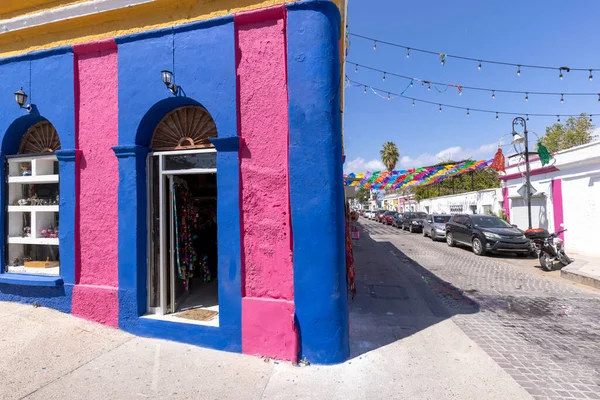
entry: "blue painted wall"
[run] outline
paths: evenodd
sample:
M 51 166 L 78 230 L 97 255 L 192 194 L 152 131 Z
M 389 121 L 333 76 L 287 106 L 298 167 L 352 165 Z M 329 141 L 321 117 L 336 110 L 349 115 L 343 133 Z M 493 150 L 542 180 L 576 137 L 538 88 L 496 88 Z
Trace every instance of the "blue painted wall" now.
M 327 0 L 288 4 L 287 40 L 288 44 L 288 86 L 290 130 L 290 151 L 289 155 L 291 211 L 294 243 L 294 273 L 296 317 L 301 340 L 300 357 L 319 364 L 331 364 L 343 362 L 349 357 L 349 333 L 345 267 L 344 224 L 344 205 L 342 159 L 340 96 L 340 72 L 339 47 L 340 16 L 336 6 Z
M 236 141 L 238 135 L 236 93 L 235 37 L 233 19 L 229 17 L 117 38 L 119 63 L 119 145 L 113 149 L 119 160 L 119 326 L 131 333 L 168 339 L 237 352 L 241 352 L 241 285 L 239 165 Z M 337 8 L 330 1 L 316 0 L 288 5 L 288 75 L 290 134 L 290 192 L 294 245 L 294 272 L 296 320 L 301 340 L 300 356 L 314 363 L 329 364 L 342 362 L 349 357 L 348 314 L 345 274 L 341 125 L 339 90 L 341 85 L 338 37 L 340 20 Z M 152 135 L 157 124 L 170 111 L 183 105 L 202 105 L 212 114 L 217 127 L 218 213 L 220 327 L 216 328 L 139 318 L 147 309 L 147 251 L 146 160 Z M 12 78 L 0 80 L 0 152 L 14 154 L 23 134 L 34 123 L 45 118 L 54 124 L 60 136 L 63 151 L 58 152 L 61 177 L 60 251 L 63 286 L 54 287 L 28 286 L 0 283 L 0 299 L 34 303 L 70 313 L 72 285 L 75 281 L 75 162 L 74 67 L 71 49 L 60 49 L 0 61 L 0 76 Z M 12 94 L 22 86 L 36 107 L 31 116 L 16 106 Z M 163 69 L 171 69 L 181 90 L 175 97 L 165 88 L 159 72 Z M 0 245 L 0 265 L 3 271 L 5 255 L 4 248 Z M 0 236 L 4 236 L 4 214 L 0 214 Z M 0 204 L 4 204 L 5 190 L 0 188 Z
M 32 125 L 44 119 L 49 120 L 56 129 L 60 137 L 63 156 L 59 156 L 60 180 L 60 212 L 59 216 L 60 236 L 61 277 L 65 284 L 54 287 L 42 286 L 47 284 L 46 280 L 39 278 L 40 286 L 36 285 L 34 276 L 27 285 L 0 283 L 0 300 L 18 301 L 38 304 L 65 312 L 70 312 L 72 287 L 74 283 L 74 270 L 75 184 L 75 164 L 74 160 L 75 132 L 74 70 L 73 55 L 68 47 L 50 50 L 0 61 L 0 76 L 11 78 L 0 80 L 0 139 L 2 155 L 12 155 L 17 153 L 19 144 L 23 136 Z M 28 101 L 32 104 L 33 110 L 30 114 L 16 106 L 13 93 L 21 87 L 29 96 Z M 2 244 L 0 254 L 0 274 L 4 273 L 6 258 L 6 247 Z M 0 237 L 5 237 L 5 214 L 0 212 Z M 0 190 L 0 204 L 6 207 L 6 188 L 3 184 Z M 4 164 L 0 168 L 0 174 L 4 175 Z
M 147 252 L 146 155 L 155 127 L 166 114 L 175 108 L 186 105 L 200 105 L 208 110 L 215 121 L 220 138 L 237 137 L 236 75 L 233 19 L 230 17 L 181 26 L 171 29 L 117 38 L 119 61 L 119 146 L 114 150 L 119 158 L 120 185 L 119 192 L 119 324 L 124 329 L 140 335 L 160 337 L 230 351 L 241 352 L 241 310 L 239 172 L 237 151 L 216 143 L 217 155 L 219 278 L 220 328 L 187 325 L 137 318 L 146 311 Z M 163 68 L 174 72 L 175 82 L 182 88 L 176 97 L 170 94 L 162 82 L 160 72 Z

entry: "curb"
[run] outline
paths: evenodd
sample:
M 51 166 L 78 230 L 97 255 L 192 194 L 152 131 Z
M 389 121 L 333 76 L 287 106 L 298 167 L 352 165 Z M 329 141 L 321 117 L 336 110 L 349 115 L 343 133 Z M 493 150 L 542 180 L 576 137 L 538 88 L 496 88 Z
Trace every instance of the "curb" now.
M 575 260 L 573 263 L 561 269 L 561 278 L 566 279 L 571 281 L 598 289 L 600 289 L 600 276 L 596 275 L 592 275 L 579 270 L 589 262 L 581 260 Z

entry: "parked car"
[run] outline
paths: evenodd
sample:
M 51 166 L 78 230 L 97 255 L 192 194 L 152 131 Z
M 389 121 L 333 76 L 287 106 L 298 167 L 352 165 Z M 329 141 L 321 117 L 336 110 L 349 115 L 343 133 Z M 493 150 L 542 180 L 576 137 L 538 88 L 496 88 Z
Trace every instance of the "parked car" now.
M 374 220 L 378 222 L 381 222 L 381 218 L 383 218 L 383 212 L 384 214 L 385 210 L 376 210 L 374 216 Z
M 411 212 L 409 213 L 405 213 L 402 223 L 402 229 L 407 230 L 411 233 L 416 232 L 422 232 L 424 222 L 428 215 L 427 213 L 423 212 Z
M 384 224 L 388 225 L 392 225 L 394 217 L 399 213 L 396 211 L 389 211 L 384 214 Z
M 477 255 L 484 255 L 488 252 L 508 252 L 518 254 L 528 254 L 531 248 L 529 239 L 524 236 L 523 232 L 497 217 L 489 215 L 478 215 L 458 214 L 452 216 L 450 220 L 446 225 L 446 241 L 448 245 L 452 247 L 459 243 L 472 247 L 473 252 Z
M 378 215 L 377 221 L 381 223 L 384 223 L 385 219 L 385 216 L 388 211 L 386 210 L 381 210 L 379 214 Z
M 423 226 L 423 236 L 425 237 L 429 236 L 433 241 L 440 239 L 444 239 L 446 236 L 446 224 L 450 219 L 452 215 L 446 214 L 430 214 L 425 220 Z
M 401 228 L 403 219 L 405 213 L 397 213 L 394 217 L 392 221 L 392 226 L 394 227 Z
M 366 212 L 366 210 L 364 209 L 362 209 L 359 211 L 359 215 L 362 217 L 364 217 Z

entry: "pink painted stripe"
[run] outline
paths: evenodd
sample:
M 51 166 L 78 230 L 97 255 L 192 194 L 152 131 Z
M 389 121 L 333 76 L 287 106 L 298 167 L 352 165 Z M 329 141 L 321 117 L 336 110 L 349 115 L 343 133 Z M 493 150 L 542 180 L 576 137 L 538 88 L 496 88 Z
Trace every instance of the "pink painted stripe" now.
M 556 232 L 561 228 L 560 225 L 564 222 L 563 209 L 562 186 L 562 179 L 552 179 L 552 194 L 553 212 L 554 228 Z M 564 233 L 560 233 L 559 237 L 564 240 Z
M 116 46 L 112 40 L 104 41 L 74 46 L 76 71 L 76 134 L 77 146 L 81 151 L 81 159 L 79 163 L 78 183 L 77 219 L 79 239 L 79 256 L 77 272 L 77 284 L 73 291 L 73 314 L 88 319 L 114 326 L 118 326 L 118 180 L 118 163 L 111 148 L 118 144 L 118 59 Z
M 543 174 L 559 171 L 559 170 L 556 166 L 552 166 L 552 167 L 545 168 L 541 168 L 530 171 L 530 176 L 542 175 Z M 500 176 L 499 179 L 504 181 L 514 179 L 520 178 L 524 175 L 520 173 L 513 173 L 515 174 L 503 175 L 505 176 Z
M 117 45 L 113 38 L 102 40 L 85 43 L 72 45 L 72 49 L 74 54 L 79 56 L 95 52 L 100 52 L 104 51 L 117 50 Z
M 235 16 L 238 47 L 238 64 L 240 133 L 244 140 L 245 145 L 240 151 L 243 226 L 242 232 L 245 280 L 245 295 L 249 297 L 262 297 L 293 300 L 293 279 L 292 248 L 288 180 L 288 142 L 289 138 L 286 67 L 285 22 L 283 15 L 284 6 L 250 13 L 252 18 L 243 14 Z M 257 22 L 260 15 L 264 15 L 262 22 Z M 268 19 L 278 14 L 279 19 Z M 246 25 L 238 21 L 250 21 Z
M 503 206 L 505 214 L 505 215 L 510 223 L 510 212 L 509 195 L 508 197 L 509 190 L 506 186 L 505 188 L 502 188 L 503 202 Z
M 242 235 L 242 294 L 242 351 L 246 353 L 295 360 L 298 350 L 298 337 L 294 323 L 294 286 L 288 164 L 289 134 L 287 84 L 286 8 L 280 6 L 234 15 L 237 48 L 238 102 L 238 117 L 241 136 L 246 144 L 240 151 Z

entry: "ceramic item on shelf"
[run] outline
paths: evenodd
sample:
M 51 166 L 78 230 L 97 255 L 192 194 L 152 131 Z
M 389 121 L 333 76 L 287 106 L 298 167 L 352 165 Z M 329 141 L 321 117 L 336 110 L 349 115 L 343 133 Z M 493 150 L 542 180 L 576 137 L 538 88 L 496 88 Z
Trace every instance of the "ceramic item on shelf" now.
M 57 238 L 58 236 L 58 231 L 56 230 L 51 226 L 46 229 L 43 229 L 41 232 L 41 236 L 44 238 Z
M 23 176 L 31 176 L 31 164 L 29 163 L 25 163 L 25 162 L 20 164 L 20 169 L 22 177 Z
M 25 206 L 30 204 L 30 200 L 28 199 L 19 199 L 18 201 L 18 205 L 21 206 Z
M 24 227 L 23 230 L 23 236 L 21 237 L 31 237 L 31 228 L 29 227 Z

